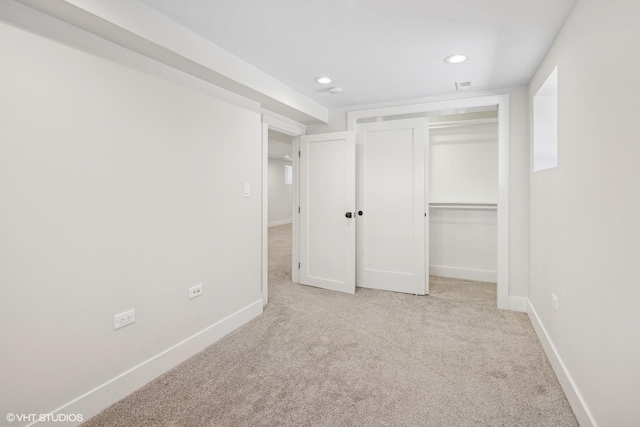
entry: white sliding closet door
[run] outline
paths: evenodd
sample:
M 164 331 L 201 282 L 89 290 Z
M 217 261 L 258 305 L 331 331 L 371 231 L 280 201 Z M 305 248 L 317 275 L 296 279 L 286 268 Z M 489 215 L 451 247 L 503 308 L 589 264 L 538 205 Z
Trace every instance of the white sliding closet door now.
M 428 229 L 426 183 L 425 165 L 428 165 L 428 152 L 425 148 L 428 143 L 428 123 L 426 118 L 419 118 L 357 124 L 358 154 L 358 286 L 363 287 L 423 295 L 428 293 L 428 281 L 426 271 L 428 264 Z
M 305 136 L 300 136 L 300 283 L 332 290 L 351 293 L 355 293 L 355 238 L 356 234 L 355 204 L 356 200 L 355 165 L 355 141 L 353 132 L 339 132 L 339 133 Z

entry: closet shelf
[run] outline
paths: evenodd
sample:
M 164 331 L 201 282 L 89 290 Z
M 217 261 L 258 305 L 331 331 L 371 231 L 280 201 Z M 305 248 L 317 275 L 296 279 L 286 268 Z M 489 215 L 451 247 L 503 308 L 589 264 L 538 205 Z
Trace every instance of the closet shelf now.
M 497 210 L 497 202 L 451 202 L 429 201 L 429 208 L 448 209 L 462 209 L 485 210 Z

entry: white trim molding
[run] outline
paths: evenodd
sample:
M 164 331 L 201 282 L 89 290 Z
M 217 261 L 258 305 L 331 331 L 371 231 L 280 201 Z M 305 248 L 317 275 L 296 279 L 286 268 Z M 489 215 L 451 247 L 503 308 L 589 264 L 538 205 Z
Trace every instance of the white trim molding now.
M 292 210 L 293 214 L 292 227 L 292 282 L 300 284 L 300 272 L 299 268 L 300 262 L 300 239 L 299 235 L 300 215 L 299 209 L 300 205 L 300 174 L 299 170 L 300 166 L 300 159 L 299 154 L 293 156 L 293 203 Z M 294 153 L 300 153 L 300 138 L 298 135 L 293 141 Z
M 262 300 L 257 300 L 236 312 L 202 330 L 134 367 L 54 410 L 50 414 L 55 414 L 60 412 L 82 414 L 84 422 L 97 414 L 194 355 L 198 353 L 261 314 L 263 310 Z M 27 425 L 27 427 L 40 423 L 36 421 Z M 72 426 L 80 423 L 71 423 Z
M 510 309 L 509 296 L 509 180 L 510 114 L 509 95 L 504 93 L 499 95 L 492 95 L 436 101 L 430 102 L 353 111 L 347 112 L 347 130 L 354 131 L 359 120 L 418 114 L 423 114 L 427 115 L 435 113 L 485 107 L 496 107 L 498 111 L 498 187 L 499 185 L 497 210 L 498 226 L 498 247 L 497 286 L 497 307 L 503 309 Z
M 528 303 L 527 314 L 541 343 L 562 388 L 573 411 L 577 420 L 581 427 L 597 427 L 597 424 L 578 388 L 556 348 L 530 301 Z
M 269 149 L 268 136 L 269 126 L 263 114 L 262 133 L 262 160 L 261 164 L 262 168 L 261 187 L 261 205 L 262 210 L 261 215 L 261 227 L 262 231 L 261 236 L 261 264 L 261 288 L 263 299 L 263 305 L 268 304 L 268 216 L 268 153 Z
M 292 163 L 293 169 L 293 192 L 292 209 L 293 215 L 292 219 L 285 222 L 281 222 L 275 221 L 271 223 L 268 222 L 268 133 L 270 129 L 293 137 L 292 145 L 294 154 L 298 152 L 298 137 L 306 134 L 306 126 L 302 124 L 265 110 L 262 116 L 262 207 L 262 279 L 261 284 L 263 300 L 263 305 L 268 304 L 268 227 L 288 223 L 292 223 L 294 245 L 297 239 L 297 224 L 298 218 L 297 214 L 299 201 L 298 194 L 298 157 L 294 156 Z M 292 266 L 296 267 L 292 271 L 292 280 L 297 283 L 297 254 L 294 246 L 294 251 L 292 258 Z
M 295 137 L 306 134 L 306 126 L 278 114 L 262 109 L 262 123 L 268 125 L 268 128 L 290 136 Z

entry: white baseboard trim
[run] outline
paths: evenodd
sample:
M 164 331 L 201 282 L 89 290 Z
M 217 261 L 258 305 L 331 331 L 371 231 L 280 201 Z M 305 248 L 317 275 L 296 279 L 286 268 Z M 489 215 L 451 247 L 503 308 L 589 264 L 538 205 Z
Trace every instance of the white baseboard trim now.
M 201 351 L 259 315 L 263 313 L 263 301 L 260 299 L 169 348 L 88 392 L 51 412 L 51 414 L 61 413 L 66 414 L 82 414 L 83 422 L 96 415 L 100 412 L 194 355 Z M 37 425 L 37 421 L 27 425 L 26 427 Z M 65 423 L 65 425 L 79 425 L 79 423 Z
M 469 280 L 489 282 L 497 282 L 497 271 L 492 271 L 482 270 L 463 268 L 440 266 L 431 265 L 429 268 L 429 274 L 431 275 Z
M 528 299 L 524 297 L 510 296 L 509 297 L 509 310 L 527 313 L 528 309 Z
M 288 224 L 292 223 L 292 219 L 282 219 L 284 220 L 280 220 L 272 221 L 268 223 L 268 227 L 276 226 L 281 225 Z
M 573 379 L 569 373 L 563 361 L 540 320 L 535 309 L 529 300 L 527 312 L 529 318 L 551 364 L 570 405 L 581 427 L 597 427 L 597 424 L 586 404 Z

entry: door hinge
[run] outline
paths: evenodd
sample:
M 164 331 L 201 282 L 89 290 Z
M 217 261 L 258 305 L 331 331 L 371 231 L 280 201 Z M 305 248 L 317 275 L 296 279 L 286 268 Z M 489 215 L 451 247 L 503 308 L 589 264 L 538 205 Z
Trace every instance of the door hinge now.
M 301 150 L 299 150 L 298 155 L 299 153 L 299 159 L 301 156 Z
M 301 213 L 301 209 L 299 205 L 298 209 L 298 213 Z
M 298 264 L 298 268 L 299 270 L 301 265 L 299 262 Z

